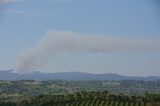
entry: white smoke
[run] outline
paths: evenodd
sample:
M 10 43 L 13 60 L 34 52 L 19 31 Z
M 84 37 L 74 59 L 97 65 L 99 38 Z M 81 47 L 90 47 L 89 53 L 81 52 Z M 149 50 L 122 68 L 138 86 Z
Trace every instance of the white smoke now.
M 102 36 L 88 35 L 71 32 L 63 31 L 49 31 L 51 32 L 47 32 L 45 36 L 39 41 L 37 45 L 29 50 L 26 51 L 21 54 L 18 60 L 18 62 L 16 66 L 16 71 L 19 73 L 30 73 L 36 70 L 43 68 L 47 63 L 50 57 L 59 52 L 67 51 L 69 52 L 76 51 L 93 52 L 91 53 L 102 52 L 106 53 L 110 52 L 114 52 L 122 50 L 144 51 L 151 50 L 159 50 L 160 48 L 160 39 L 133 39 L 121 38 L 117 38 Z

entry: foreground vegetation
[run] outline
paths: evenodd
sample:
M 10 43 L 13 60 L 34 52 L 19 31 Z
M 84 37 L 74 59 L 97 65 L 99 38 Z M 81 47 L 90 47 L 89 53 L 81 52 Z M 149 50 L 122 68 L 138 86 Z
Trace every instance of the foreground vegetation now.
M 121 81 L 62 81 L 58 80 L 50 81 L 40 81 L 26 80 L 22 80 L 20 81 L 0 81 L 0 106 L 160 106 L 160 81 L 127 81 L 129 80 Z
M 101 92 L 89 91 L 91 92 L 81 91 L 83 92 L 78 92 L 73 94 L 61 95 L 51 95 L 49 94 L 41 95 L 33 97 L 29 97 L 26 99 L 17 100 L 13 101 L 2 101 L 0 102 L 0 106 L 160 106 L 160 94 L 152 94 L 146 93 L 146 95 L 142 96 L 134 96 L 122 94 L 117 94 L 108 92 L 108 91 Z

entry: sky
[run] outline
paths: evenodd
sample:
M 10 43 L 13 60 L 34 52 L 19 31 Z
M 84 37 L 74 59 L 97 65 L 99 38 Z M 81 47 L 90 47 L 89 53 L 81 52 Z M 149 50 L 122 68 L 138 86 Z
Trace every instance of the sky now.
M 138 75 L 139 76 L 149 76 L 153 75 L 160 76 L 160 44 L 158 43 L 160 40 L 160 5 L 158 0 L 0 0 L 0 70 L 13 69 L 23 69 L 25 72 L 24 66 L 37 71 L 48 72 L 62 72 L 71 71 L 95 73 L 115 73 L 132 76 Z M 33 68 L 34 64 L 39 66 Z M 103 45 L 99 44 L 102 40 Z M 73 35 L 68 39 L 69 35 Z M 109 48 L 114 49 L 110 51 Z M 61 38 L 57 37 L 61 35 Z M 25 64 L 33 64 L 31 65 L 27 65 Z M 33 58 L 35 59 L 33 63 Z M 56 47 L 56 49 L 52 47 Z

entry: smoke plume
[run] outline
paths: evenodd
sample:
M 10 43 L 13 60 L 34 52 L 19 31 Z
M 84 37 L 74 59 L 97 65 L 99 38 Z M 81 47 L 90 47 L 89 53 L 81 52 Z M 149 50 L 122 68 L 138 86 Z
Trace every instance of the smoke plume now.
M 44 37 L 40 40 L 36 46 L 30 49 L 23 52 L 19 57 L 18 62 L 16 66 L 16 71 L 19 73 L 30 73 L 36 70 L 43 68 L 47 63 L 50 57 L 57 53 L 66 51 L 70 52 L 75 51 L 81 51 L 95 53 L 100 52 L 104 53 L 121 51 L 122 50 L 142 51 L 160 50 L 160 39 L 134 39 L 120 38 L 116 38 L 104 36 L 88 35 L 71 32 L 59 31 L 49 31 L 51 32 L 47 32 Z

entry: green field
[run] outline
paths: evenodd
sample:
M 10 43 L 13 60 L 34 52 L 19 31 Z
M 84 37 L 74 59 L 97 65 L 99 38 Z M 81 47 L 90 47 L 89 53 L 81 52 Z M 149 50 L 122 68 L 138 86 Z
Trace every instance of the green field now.
M 108 91 L 101 92 L 89 91 L 91 92 L 81 91 L 83 92 L 78 92 L 73 94 L 61 95 L 51 95 L 49 94 L 41 95 L 33 97 L 28 97 L 24 99 L 20 99 L 9 101 L 2 101 L 0 102 L 0 106 L 160 106 L 160 94 L 147 94 L 143 96 L 134 96 L 122 94 L 117 94 L 108 92 Z
M 58 80 L 48 81 L 43 81 L 25 80 L 21 80 L 19 81 L 0 81 L 0 106 L 160 106 L 160 81 L 126 81 L 128 80 L 122 81 L 62 81 Z

